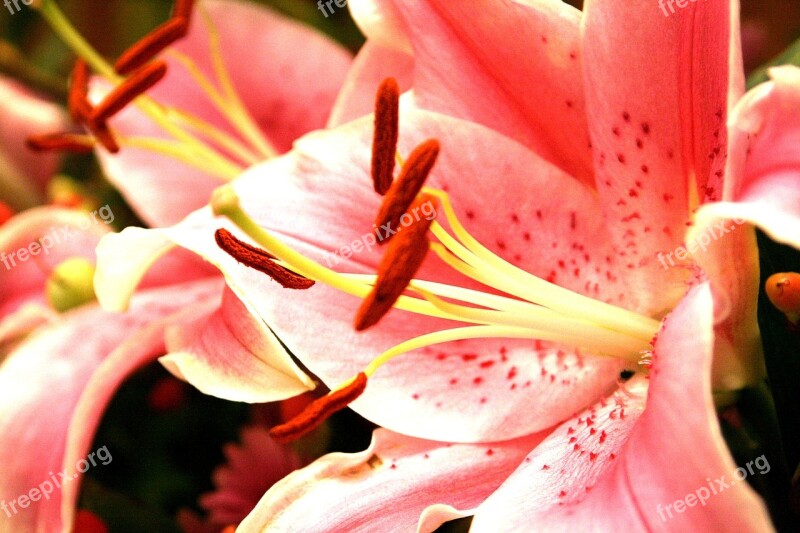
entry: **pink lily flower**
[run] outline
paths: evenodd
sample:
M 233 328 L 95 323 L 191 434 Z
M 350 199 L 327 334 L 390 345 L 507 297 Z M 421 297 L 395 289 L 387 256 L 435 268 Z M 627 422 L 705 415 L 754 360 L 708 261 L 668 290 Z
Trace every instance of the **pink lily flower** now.
M 0 76 L 0 114 L 3 118 L 0 128 L 0 200 L 16 210 L 27 208 L 42 203 L 42 195 L 45 185 L 55 172 L 59 164 L 59 159 L 56 154 L 38 155 L 27 147 L 25 141 L 28 136 L 43 133 L 55 129 L 63 129 L 67 123 L 66 113 L 58 106 L 39 97 L 16 81 Z
M 117 386 L 133 371 L 167 353 L 178 359 L 220 361 L 224 352 L 245 350 L 251 353 L 240 368 L 214 366 L 214 375 L 227 374 L 209 392 L 250 402 L 270 402 L 294 396 L 313 388 L 315 383 L 297 367 L 269 329 L 224 284 L 205 263 L 186 251 L 161 248 L 152 259 L 156 264 L 131 302 L 127 314 L 108 313 L 90 302 L 61 315 L 48 314 L 49 323 L 14 345 L 0 367 L 0 431 L 0 462 L 7 466 L 0 476 L 0 530 L 29 531 L 60 531 L 72 528 L 82 472 L 76 465 L 88 455 L 95 429 Z M 225 149 L 241 148 L 239 139 L 224 136 L 225 128 L 241 135 L 241 129 L 231 128 L 200 89 L 191 73 L 196 67 L 206 72 L 213 61 L 222 60 L 210 74 L 233 80 L 225 95 L 247 104 L 238 111 L 237 124 L 278 151 L 286 150 L 292 137 L 324 124 L 350 63 L 348 54 L 332 42 L 252 4 L 228 1 L 208 1 L 199 9 L 210 16 L 197 15 L 187 41 L 164 53 L 177 63 L 143 107 L 146 113 L 153 109 L 149 102 L 158 102 L 157 125 L 171 128 L 170 119 L 188 132 L 198 128 L 216 142 L 209 144 L 168 144 L 162 131 L 145 121 L 137 109 L 125 109 L 107 124 L 123 150 L 116 156 L 100 153 L 105 169 L 146 221 L 177 220 L 207 199 L 208 191 L 247 165 L 240 160 L 232 164 Z M 93 264 L 95 244 L 106 228 L 78 232 L 70 243 L 56 245 L 43 261 L 23 260 L 7 273 L 1 271 L 3 320 L 33 303 L 44 304 L 44 286 L 53 269 L 62 259 L 81 257 Z M 0 234 L 3 251 L 11 252 L 41 240 L 52 229 L 79 227 L 86 215 L 52 208 L 20 215 L 8 222 Z M 87 147 L 96 141 L 85 136 L 60 137 Z M 187 170 L 194 159 L 206 164 L 207 173 Z M 91 102 L 100 106 L 104 88 L 92 89 Z M 180 368 L 189 375 L 210 371 L 206 366 Z M 338 107 L 346 111 L 350 99 L 346 90 Z M 258 160 L 255 150 L 243 149 L 238 154 Z M 46 2 L 42 14 L 53 16 L 55 5 Z M 22 327 L 19 319 L 7 328 L 18 334 Z M 253 52 L 265 64 L 253 69 Z M 258 116 L 244 117 L 247 109 L 258 111 Z M 250 387 L 241 387 L 248 375 L 252 377 Z M 99 71 L 111 72 L 98 62 Z M 28 452 L 19 456 L 20 445 Z
M 772 529 L 764 504 L 745 483 L 715 484 L 738 473 L 720 435 L 712 403 L 763 376 L 754 310 L 757 285 L 753 224 L 796 246 L 797 203 L 792 204 L 799 175 L 789 148 L 797 136 L 790 122 L 742 121 L 750 95 L 730 114 L 743 91 L 736 2 L 689 4 L 682 13 L 664 18 L 650 2 L 590 1 L 582 14 L 559 2 L 482 2 L 480 16 L 467 18 L 451 2 L 400 1 L 369 3 L 376 34 L 402 36 L 396 50 L 414 49 L 414 84 L 401 114 L 399 153 L 404 156 L 426 139 L 435 138 L 442 149 L 424 191 L 447 221 L 431 223 L 436 256 L 427 258 L 379 325 L 357 334 L 351 323 L 384 268 L 372 224 L 380 203 L 369 183 L 373 117 L 305 137 L 284 157 L 253 168 L 222 190 L 211 204 L 170 229 L 124 231 L 104 238 L 99 248 L 98 297 L 109 309 L 123 306 L 151 259 L 146 250 L 177 244 L 198 253 L 225 272 L 230 287 L 334 393 L 352 391 L 357 373 L 367 377 L 366 389 L 349 406 L 384 427 L 364 454 L 325 457 L 275 486 L 241 528 L 259 530 L 299 521 L 313 530 L 408 527 L 429 531 L 445 520 L 477 511 L 476 530 L 513 530 L 540 523 L 545 531 L 590 524 L 599 530 L 688 528 L 731 531 Z M 316 282 L 305 291 L 287 291 L 241 263 L 265 266 L 242 252 L 223 253 L 212 235 L 221 225 L 248 237 L 292 271 Z M 779 153 L 744 159 L 739 129 L 781 142 Z M 757 117 L 774 118 L 787 108 L 770 98 Z M 113 259 L 121 248 L 142 251 L 121 265 Z M 215 376 L 184 376 L 207 391 Z M 774 80 L 784 98 L 798 89 Z M 266 177 L 278 176 L 267 195 L 261 185 Z M 375 497 L 394 504 L 376 513 Z M 242 364 L 234 355 L 219 366 Z M 618 509 L 607 510 L 608 501 L 624 502 Z M 638 374 L 623 382 L 623 369 Z M 637 83 L 620 83 L 623 74 Z
M 153 226 L 172 225 L 192 211 L 206 204 L 212 190 L 248 166 L 286 151 L 294 140 L 303 134 L 324 126 L 338 95 L 351 61 L 350 53 L 314 30 L 251 3 L 231 0 L 209 0 L 201 3 L 187 36 L 169 48 L 162 57 L 167 66 L 166 77 L 147 94 L 160 104 L 173 107 L 169 120 L 206 143 L 200 144 L 171 136 L 163 123 L 155 121 L 139 107 L 128 107 L 111 120 L 109 124 L 121 139 L 122 152 L 113 155 L 101 147 L 97 152 L 105 173 L 143 220 Z M 90 96 L 93 102 L 99 101 L 109 89 L 101 80 L 95 80 Z M 219 59 L 226 73 L 221 76 L 214 62 Z M 269 50 L 255 55 L 252 50 Z

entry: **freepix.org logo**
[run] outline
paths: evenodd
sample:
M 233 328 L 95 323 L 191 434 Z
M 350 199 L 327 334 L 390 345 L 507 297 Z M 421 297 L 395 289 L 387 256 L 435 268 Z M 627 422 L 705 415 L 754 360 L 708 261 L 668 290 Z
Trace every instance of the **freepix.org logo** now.
M 13 15 L 21 11 L 20 3 L 29 6 L 33 4 L 35 0 L 4 0 L 4 4 L 11 14 Z

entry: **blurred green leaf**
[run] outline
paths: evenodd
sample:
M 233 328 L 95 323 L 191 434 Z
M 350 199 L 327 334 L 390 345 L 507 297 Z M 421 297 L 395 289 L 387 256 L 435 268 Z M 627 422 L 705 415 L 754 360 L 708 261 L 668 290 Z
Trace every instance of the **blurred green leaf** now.
M 767 70 L 771 67 L 781 65 L 791 65 L 800 66 L 800 38 L 791 45 L 780 55 L 755 71 L 747 78 L 747 88 L 749 89 L 759 84 L 769 80 Z

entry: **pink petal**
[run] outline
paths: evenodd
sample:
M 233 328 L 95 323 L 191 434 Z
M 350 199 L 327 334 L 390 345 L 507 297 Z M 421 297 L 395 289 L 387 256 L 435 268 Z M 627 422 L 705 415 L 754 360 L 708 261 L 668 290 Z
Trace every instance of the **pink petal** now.
M 9 220 L 0 230 L 0 321 L 26 303 L 35 302 L 45 304 L 44 286 L 48 273 L 64 260 L 73 257 L 94 258 L 94 249 L 103 234 L 109 233 L 108 226 L 95 216 L 94 221 L 89 213 L 54 207 L 41 207 L 28 210 Z M 20 252 L 25 249 L 25 261 L 20 261 Z
M 737 14 L 733 2 L 693 2 L 666 17 L 651 3 L 621 0 L 587 1 L 584 12 L 583 61 L 588 113 L 593 146 L 597 186 L 616 247 L 626 253 L 631 291 L 653 295 L 646 309 L 651 313 L 662 313 L 672 308 L 684 291 L 682 269 L 664 269 L 656 259 L 658 253 L 669 254 L 681 243 L 691 208 L 690 197 L 718 199 L 726 154 L 726 121 L 729 104 L 741 91 L 741 63 L 732 63 L 738 56 Z
M 444 345 L 398 358 L 376 374 L 363 397 L 352 406 L 364 416 L 392 430 L 424 438 L 459 441 L 508 439 L 553 426 L 613 387 L 623 363 L 557 349 L 543 343 L 495 340 Z M 624 291 L 622 280 L 604 281 L 611 250 L 605 247 L 602 221 L 590 191 L 516 143 L 480 126 L 422 111 L 403 113 L 402 153 L 428 136 L 439 137 L 444 148 L 431 180 L 448 189 L 462 218 L 476 237 L 514 262 L 518 253 L 521 267 L 544 276 L 564 262 L 565 286 L 612 299 Z M 355 334 L 352 323 L 359 300 L 318 284 L 308 291 L 286 291 L 257 272 L 242 267 L 214 244 L 213 231 L 224 224 L 204 209 L 174 228 L 154 231 L 131 229 L 104 239 L 99 248 L 100 272 L 109 290 L 98 289 L 101 301 L 117 286 L 134 287 L 136 274 L 150 259 L 120 261 L 118 249 L 145 250 L 136 239 L 151 239 L 156 249 L 174 242 L 200 254 L 225 272 L 232 290 L 254 309 L 308 368 L 332 388 L 349 378 L 380 353 L 398 343 L 427 332 L 462 325 L 393 311 L 381 325 L 365 333 Z M 293 154 L 251 170 L 235 183 L 244 209 L 256 216 L 259 223 L 285 237 L 290 245 L 341 271 L 372 272 L 381 252 L 375 246 L 350 258 L 330 256 L 325 250 L 337 250 L 369 233 L 379 200 L 372 190 L 367 168 L 372 119 L 367 118 L 331 132 L 318 132 L 299 141 Z M 431 257 L 420 277 L 462 285 L 464 281 L 436 259 Z M 115 267 L 127 270 L 128 279 L 112 275 Z M 272 176 L 273 184 L 265 195 L 264 176 Z M 521 197 L 529 199 L 523 205 L 508 199 Z M 494 176 L 508 176 L 504 181 L 485 179 Z M 465 215 L 473 208 L 474 221 Z M 563 217 L 565 208 L 575 215 Z
M 534 452 L 532 462 L 518 470 L 480 509 L 473 526 L 476 531 L 514 530 L 515 525 L 535 523 L 540 531 L 563 531 L 590 523 L 600 531 L 768 531 L 772 529 L 764 504 L 747 484 L 740 481 L 730 484 L 736 468 L 721 436 L 711 395 L 710 375 L 713 344 L 713 303 L 709 286 L 705 284 L 692 290 L 667 319 L 656 344 L 646 409 L 633 426 L 629 439 L 615 459 L 606 458 L 607 463 L 596 484 L 587 492 L 581 486 L 592 476 L 592 472 L 560 478 L 532 465 L 547 452 L 546 442 Z M 693 504 L 678 512 L 664 508 L 694 493 Z M 721 476 L 725 476 L 730 486 L 715 494 L 708 487 Z M 563 505 L 558 505 L 557 490 L 568 491 Z M 597 454 L 604 452 L 597 439 Z M 701 493 L 707 501 L 698 505 Z M 580 489 L 581 494 L 568 489 Z
M 800 69 L 793 67 L 780 67 L 770 71 L 773 80 L 750 91 L 738 104 L 731 117 L 731 145 L 724 201 L 704 205 L 697 214 L 688 239 L 699 243 L 711 242 L 709 252 L 696 254 L 695 258 L 709 276 L 715 293 L 717 330 L 718 338 L 714 368 L 714 385 L 732 391 L 755 382 L 763 377 L 763 362 L 756 318 L 756 298 L 759 288 L 757 249 L 752 227 L 744 222 L 759 226 L 777 240 L 800 248 L 800 193 L 800 157 L 796 154 L 800 140 L 800 89 Z
M 46 183 L 55 172 L 60 162 L 59 156 L 54 153 L 35 153 L 26 146 L 26 138 L 31 135 L 51 133 L 64 130 L 68 125 L 66 113 L 59 107 L 37 96 L 22 85 L 8 78 L 0 76 L 0 114 L 3 118 L 0 124 L 0 199 L 17 209 L 30 207 L 41 201 L 41 194 Z
M 524 530 L 523 524 L 536 523 L 543 531 L 547 529 L 546 514 L 555 513 L 562 519 L 561 527 L 568 528 L 570 524 L 560 517 L 560 510 L 578 505 L 595 490 L 595 486 L 618 461 L 633 428 L 645 409 L 648 381 L 642 377 L 635 377 L 612 394 L 565 422 L 536 448 L 504 483 L 476 512 L 473 527 L 475 531 L 505 531 Z
M 253 3 L 230 0 L 212 0 L 202 3 L 219 31 L 223 56 L 234 85 L 247 108 L 268 139 L 281 151 L 288 149 L 294 139 L 307 132 L 324 126 L 351 61 L 350 54 L 338 44 L 310 29 Z M 217 178 L 177 161 L 142 150 L 123 148 L 119 155 L 113 156 L 102 150 L 97 150 L 105 172 L 143 219 L 151 225 L 168 225 L 178 221 L 190 212 L 206 203 L 213 188 L 220 184 Z M 166 78 L 147 94 L 160 102 L 193 114 L 231 134 L 233 130 L 178 61 L 165 55 L 169 70 Z M 188 37 L 176 45 L 175 49 L 189 56 L 209 78 L 214 79 L 209 52 L 208 33 L 202 17 L 198 11 Z M 165 137 L 165 133 L 137 109 L 129 108 L 113 119 L 110 124 L 124 136 Z
M 374 434 L 370 449 L 354 454 L 329 454 L 285 478 L 268 491 L 256 508 L 239 527 L 244 530 L 291 530 L 302 524 L 303 529 L 318 532 L 349 531 L 413 531 L 416 526 L 419 531 L 431 532 L 446 520 L 469 513 L 455 511 L 453 507 L 467 511 L 475 507 L 502 482 L 529 450 L 544 437 L 539 435 L 499 443 L 467 445 L 452 445 L 414 439 L 379 428 Z
M 314 388 L 314 383 L 295 365 L 271 330 L 227 288 L 219 309 L 209 316 L 203 315 L 195 320 L 183 322 L 169 329 L 166 338 L 168 354 L 159 360 L 173 375 L 191 383 L 204 393 L 233 400 L 254 403 L 263 403 L 286 399 L 303 393 Z
M 722 219 L 734 219 L 745 220 L 762 228 L 775 240 L 800 248 L 800 158 L 797 148 L 800 138 L 800 89 L 800 68 L 785 66 L 770 69 L 772 81 L 762 84 L 747 93 L 737 107 L 732 117 L 731 150 L 732 157 L 728 172 L 730 179 L 726 184 L 725 201 L 704 206 L 697 214 L 696 223 L 699 232 Z
M 393 77 L 397 80 L 402 92 L 409 89 L 413 81 L 413 57 L 407 53 L 385 47 L 371 40 L 364 44 L 357 55 L 344 83 L 330 116 L 327 127 L 332 128 L 373 112 L 374 108 L 375 93 L 380 83 L 387 77 Z
M 378 44 L 383 47 L 409 54 L 413 52 L 412 46 L 408 38 L 407 31 L 397 6 L 392 2 L 380 2 L 376 0 L 349 0 L 348 7 L 352 17 L 363 33 L 367 36 L 368 40 Z
M 555 0 L 534 0 L 523 3 L 495 0 L 483 2 L 477 8 L 487 16 L 465 16 L 464 6 L 448 0 L 394 0 L 393 4 L 413 45 L 416 65 L 414 91 L 416 103 L 421 107 L 483 124 L 521 142 L 560 168 L 587 184 L 594 185 L 584 103 L 579 36 L 580 12 L 563 2 Z
M 193 312 L 200 308 L 213 308 L 221 287 L 219 279 L 146 292 L 134 299 L 130 313 L 123 315 L 109 314 L 95 307 L 82 308 L 64 316 L 63 321 L 41 330 L 22 344 L 0 367 L 0 435 L 0 461 L 4 465 L 0 477 L 0 499 L 10 502 L 51 479 L 51 473 L 65 471 L 68 476 L 75 475 L 62 488 L 53 490 L 50 498 L 33 503 L 15 515 L 0 514 L 0 529 L 18 532 L 53 531 L 68 529 L 73 520 L 80 484 L 80 474 L 75 471 L 77 462 L 88 457 L 95 429 L 107 404 L 122 381 L 135 370 L 164 353 L 163 334 L 166 325 L 180 319 L 175 313 L 191 303 Z M 108 450 L 113 459 L 114 449 Z

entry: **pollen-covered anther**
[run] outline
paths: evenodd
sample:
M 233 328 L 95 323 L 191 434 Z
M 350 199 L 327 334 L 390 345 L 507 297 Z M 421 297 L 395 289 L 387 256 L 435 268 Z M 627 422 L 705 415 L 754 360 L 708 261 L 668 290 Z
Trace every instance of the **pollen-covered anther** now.
M 223 227 L 214 232 L 217 244 L 220 248 L 239 262 L 249 267 L 259 271 L 267 275 L 285 288 L 302 290 L 312 287 L 315 282 L 280 265 L 275 262 L 275 257 L 267 252 L 240 240 Z
M 56 133 L 52 134 L 34 135 L 26 138 L 26 143 L 29 148 L 35 151 L 67 151 L 77 153 L 89 153 L 94 149 L 96 142 L 93 138 L 83 135 L 68 133 Z
M 167 69 L 166 63 L 160 61 L 149 64 L 138 70 L 131 76 L 115 87 L 92 112 L 91 119 L 97 123 L 102 123 L 109 119 L 161 80 L 166 75 Z
M 111 131 L 105 122 L 97 122 L 89 118 L 83 122 L 86 126 L 101 145 L 108 151 L 113 154 L 120 152 L 120 147 Z
M 380 85 L 376 95 L 374 119 L 374 132 L 372 148 L 371 171 L 374 188 L 378 194 L 385 195 L 389 190 L 392 184 L 399 131 L 399 102 L 400 90 L 396 80 L 392 78 L 387 78 Z
M 187 24 L 191 20 L 191 16 L 193 9 L 195 1 L 193 0 L 176 0 L 174 7 L 173 14 L 172 18 L 181 18 L 186 20 Z
M 123 53 L 115 63 L 115 71 L 122 75 L 127 75 L 144 65 L 167 47 L 187 35 L 189 26 L 189 18 L 175 16 L 146 35 Z
M 438 156 L 440 148 L 439 140 L 429 139 L 416 147 L 409 156 L 400 174 L 391 186 L 385 197 L 377 215 L 375 222 L 375 227 L 384 227 L 395 228 L 399 226 L 401 216 L 406 212 L 422 188 L 434 165 Z M 380 243 L 385 243 L 388 239 L 383 239 Z
M 82 59 L 77 59 L 71 73 L 70 86 L 68 96 L 68 108 L 70 115 L 75 122 L 81 122 L 87 118 L 91 113 L 91 107 L 88 102 L 87 98 L 88 92 L 89 70 L 88 64 Z
M 793 272 L 775 273 L 767 279 L 765 283 L 765 291 L 770 301 L 775 307 L 786 315 L 792 323 L 797 324 L 800 320 L 800 273 Z
M 343 387 L 331 392 L 325 396 L 316 400 L 310 404 L 297 416 L 288 422 L 274 427 L 270 431 L 270 436 L 279 443 L 287 443 L 299 438 L 315 429 L 334 413 L 346 407 L 363 393 L 367 385 L 367 376 L 362 371 L 350 383 Z
M 430 247 L 430 242 L 427 233 L 435 217 L 416 220 L 408 226 L 401 229 L 390 243 L 378 267 L 376 283 L 357 311 L 354 327 L 358 331 L 362 331 L 376 324 L 392 307 L 405 290 L 424 260 Z M 435 202 L 433 197 L 423 193 L 408 210 L 408 215 L 419 214 L 422 205 Z

